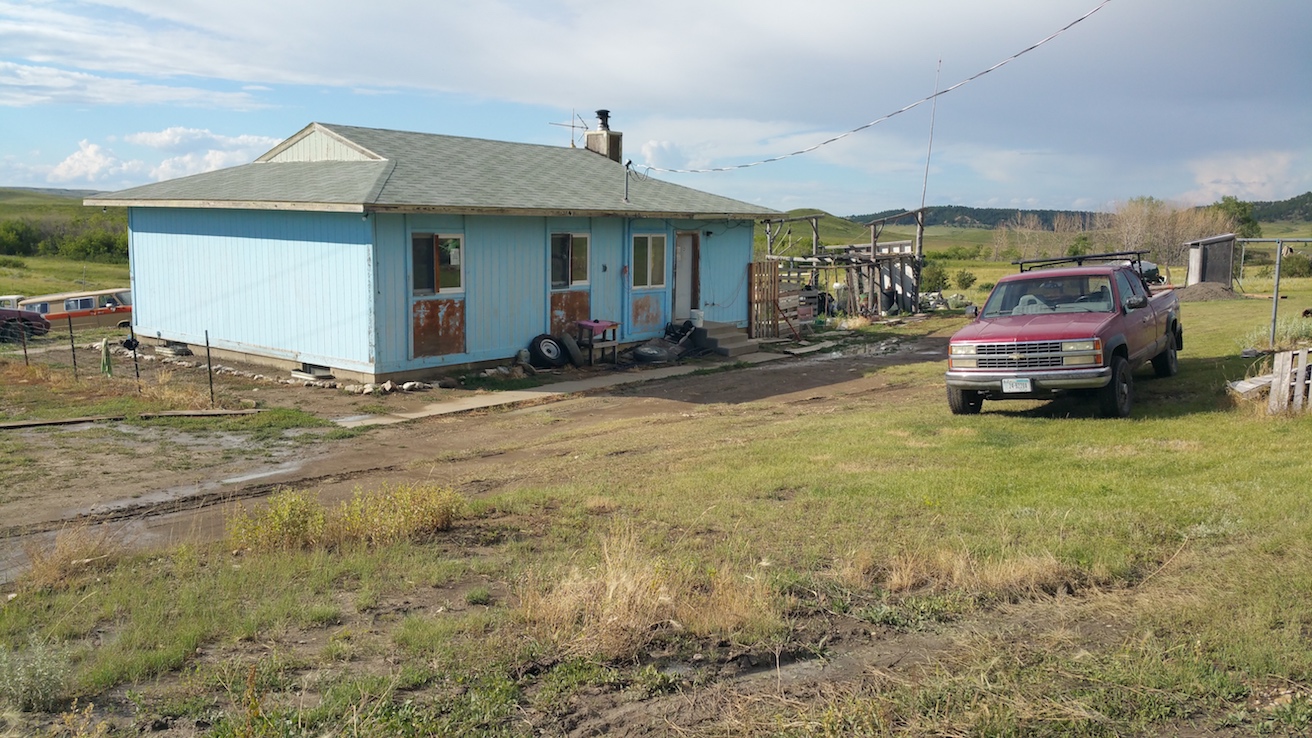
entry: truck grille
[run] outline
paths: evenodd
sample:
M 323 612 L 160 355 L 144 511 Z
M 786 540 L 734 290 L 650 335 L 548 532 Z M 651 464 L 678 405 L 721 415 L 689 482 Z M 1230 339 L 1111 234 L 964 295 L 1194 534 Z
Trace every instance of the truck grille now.
M 978 369 L 1034 369 L 1063 367 L 1063 356 L 1061 352 L 1061 342 L 1022 342 L 1014 343 L 977 344 L 976 351 Z

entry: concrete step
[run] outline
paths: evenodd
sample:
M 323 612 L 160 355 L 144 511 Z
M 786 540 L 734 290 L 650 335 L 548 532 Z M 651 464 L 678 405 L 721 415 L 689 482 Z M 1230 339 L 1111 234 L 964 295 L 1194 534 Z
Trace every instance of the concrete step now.
M 694 329 L 692 339 L 695 346 L 712 351 L 721 355 L 731 357 L 756 352 L 758 342 L 747 337 L 745 329 L 730 323 L 721 323 L 707 322 L 700 328 Z

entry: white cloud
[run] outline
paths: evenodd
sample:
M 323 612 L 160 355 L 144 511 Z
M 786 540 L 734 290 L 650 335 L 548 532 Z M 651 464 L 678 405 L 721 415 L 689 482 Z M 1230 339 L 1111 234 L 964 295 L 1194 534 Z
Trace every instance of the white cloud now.
M 78 182 L 93 183 L 105 181 L 122 176 L 139 174 L 145 167 L 143 163 L 138 161 L 124 161 L 98 145 L 84 140 L 79 143 L 79 150 L 67 157 L 53 168 L 47 176 L 47 180 L 53 183 L 71 183 Z
M 233 137 L 214 133 L 207 129 L 201 129 L 181 127 L 171 127 L 160 131 L 134 133 L 124 136 L 124 140 L 134 144 L 172 152 L 191 152 L 204 147 L 216 148 L 228 152 L 244 155 L 248 152 L 253 152 L 252 158 L 280 143 L 282 139 L 264 136 L 242 135 Z
M 1312 188 L 1312 175 L 1306 165 L 1296 166 L 1299 157 L 1292 151 L 1265 151 L 1228 153 L 1197 159 L 1188 163 L 1196 185 L 1194 189 L 1179 195 L 1177 199 L 1187 204 L 1200 205 L 1213 203 L 1228 195 L 1247 201 L 1267 201 L 1285 198 Z
M 23 107 L 47 104 L 93 105 L 138 105 L 165 104 L 226 108 L 247 110 L 263 106 L 247 93 L 226 93 L 194 87 L 147 84 L 132 80 L 69 71 L 53 67 L 25 65 L 0 60 L 0 106 Z

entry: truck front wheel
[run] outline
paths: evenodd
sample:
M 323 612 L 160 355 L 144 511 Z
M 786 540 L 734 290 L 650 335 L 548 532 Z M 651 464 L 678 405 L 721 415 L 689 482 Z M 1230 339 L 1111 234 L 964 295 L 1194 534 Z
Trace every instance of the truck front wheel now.
M 1112 358 L 1110 382 L 1099 391 L 1099 403 L 1101 412 L 1104 417 L 1128 417 L 1131 412 L 1133 401 L 1133 379 L 1128 360 L 1124 356 L 1117 355 Z
M 983 400 L 982 394 L 974 390 L 966 390 L 954 388 L 949 386 L 947 390 L 948 402 L 951 412 L 956 415 L 977 414 L 981 411 Z

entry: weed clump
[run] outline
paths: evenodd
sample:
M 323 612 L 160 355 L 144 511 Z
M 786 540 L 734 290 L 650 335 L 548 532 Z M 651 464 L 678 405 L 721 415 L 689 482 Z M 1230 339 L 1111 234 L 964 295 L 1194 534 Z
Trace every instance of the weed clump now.
M 251 511 L 241 507 L 228 519 L 228 539 L 234 548 L 261 551 L 337 547 L 358 543 L 373 546 L 414 539 L 449 529 L 464 512 L 466 505 L 464 498 L 452 490 L 432 485 L 399 484 L 370 491 L 357 490 L 351 499 L 334 508 L 327 508 L 315 494 L 306 491 L 288 490 L 274 493 L 263 508 Z
M 69 661 L 63 650 L 32 637 L 26 649 L 16 652 L 0 645 L 0 699 L 13 708 L 22 711 L 52 711 L 65 701 L 70 672 Z

